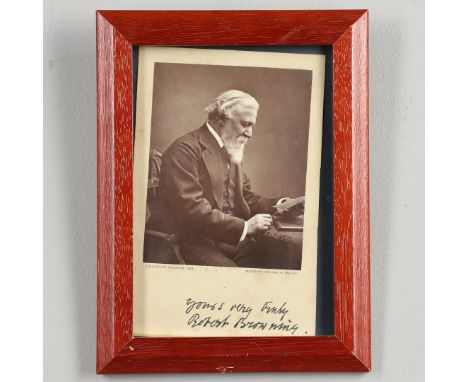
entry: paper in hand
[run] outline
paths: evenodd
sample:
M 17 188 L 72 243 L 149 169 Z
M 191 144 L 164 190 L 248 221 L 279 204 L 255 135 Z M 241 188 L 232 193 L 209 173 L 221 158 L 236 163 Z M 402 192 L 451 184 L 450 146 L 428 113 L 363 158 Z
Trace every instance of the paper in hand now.
M 305 199 L 305 195 L 300 197 L 288 200 L 278 205 L 274 206 L 277 210 L 277 212 L 280 212 L 286 210 L 302 203 L 304 203 Z

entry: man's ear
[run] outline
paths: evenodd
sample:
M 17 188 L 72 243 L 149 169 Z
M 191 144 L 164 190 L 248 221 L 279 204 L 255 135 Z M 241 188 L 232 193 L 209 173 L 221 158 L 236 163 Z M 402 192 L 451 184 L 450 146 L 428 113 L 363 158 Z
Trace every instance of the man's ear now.
M 218 120 L 218 125 L 220 128 L 224 128 L 225 127 L 227 123 L 227 119 L 225 118 L 221 118 L 219 119 Z

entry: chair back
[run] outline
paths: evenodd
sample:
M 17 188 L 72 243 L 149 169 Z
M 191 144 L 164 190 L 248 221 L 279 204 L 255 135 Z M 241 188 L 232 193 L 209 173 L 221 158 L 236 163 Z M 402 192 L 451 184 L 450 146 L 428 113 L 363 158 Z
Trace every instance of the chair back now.
M 148 175 L 147 198 L 147 205 L 151 213 L 155 212 L 155 208 L 157 193 L 157 188 L 159 183 L 159 179 L 161 170 L 162 160 L 162 153 L 154 148 L 150 150 L 149 161 Z

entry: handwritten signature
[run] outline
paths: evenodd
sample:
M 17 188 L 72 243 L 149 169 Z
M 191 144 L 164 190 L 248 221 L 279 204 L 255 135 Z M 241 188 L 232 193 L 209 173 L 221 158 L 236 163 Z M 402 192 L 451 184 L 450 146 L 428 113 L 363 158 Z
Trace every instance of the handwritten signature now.
M 240 303 L 228 304 L 224 302 L 212 302 L 193 299 L 189 297 L 186 301 L 185 313 L 190 316 L 187 321 L 187 325 L 193 328 L 199 327 L 208 328 L 222 328 L 230 326 L 236 329 L 251 329 L 265 331 L 281 331 L 294 334 L 299 328 L 297 324 L 288 318 L 289 310 L 285 301 L 280 306 L 271 301 L 267 301 L 256 308 L 244 303 Z M 249 317 L 256 309 L 258 314 L 265 316 L 264 320 L 249 319 Z

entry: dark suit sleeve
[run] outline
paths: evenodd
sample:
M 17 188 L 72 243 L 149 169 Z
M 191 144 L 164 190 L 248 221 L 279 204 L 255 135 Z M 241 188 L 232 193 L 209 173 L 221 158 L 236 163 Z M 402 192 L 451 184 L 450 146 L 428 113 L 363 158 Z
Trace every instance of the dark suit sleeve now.
M 261 213 L 267 213 L 271 214 L 277 211 L 273 207 L 278 201 L 281 198 L 266 198 L 253 191 L 252 192 L 250 180 L 244 172 L 243 177 L 243 196 L 250 208 L 251 216 Z
M 212 208 L 208 200 L 203 197 L 203 188 L 199 181 L 198 165 L 200 154 L 195 151 L 196 149 L 183 142 L 178 142 L 163 159 L 163 165 L 168 170 L 167 176 L 168 188 L 172 194 L 171 199 L 175 201 L 173 207 L 178 226 L 183 228 L 183 231 L 190 237 L 195 238 L 201 234 L 205 235 L 219 241 L 234 245 L 238 244 L 244 228 L 244 220 L 239 218 L 222 213 L 220 210 Z

